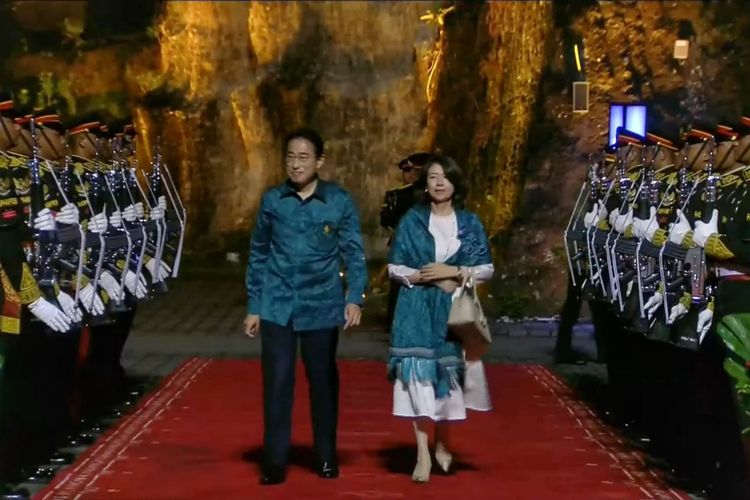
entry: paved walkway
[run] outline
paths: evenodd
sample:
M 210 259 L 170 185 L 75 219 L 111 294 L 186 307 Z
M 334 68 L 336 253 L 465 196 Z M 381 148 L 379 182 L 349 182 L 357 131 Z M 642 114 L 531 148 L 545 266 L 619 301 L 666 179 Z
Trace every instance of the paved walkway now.
M 222 265 L 214 271 L 199 270 L 172 282 L 170 291 L 164 295 L 140 304 L 133 329 L 124 353 L 124 364 L 131 375 L 144 376 L 165 375 L 186 358 L 192 356 L 231 357 L 256 357 L 260 355 L 260 341 L 243 336 L 243 322 L 245 315 L 245 293 L 242 273 L 239 268 Z M 486 362 L 551 364 L 557 324 L 553 321 L 528 321 L 513 323 L 495 319 L 491 324 L 494 344 L 486 358 Z M 370 297 L 364 312 L 363 325 L 341 334 L 339 345 L 339 356 L 348 359 L 374 359 L 385 360 L 387 356 L 388 336 L 382 321 L 384 296 Z M 591 327 L 586 323 L 576 326 L 574 343 L 578 349 L 593 356 L 594 350 Z

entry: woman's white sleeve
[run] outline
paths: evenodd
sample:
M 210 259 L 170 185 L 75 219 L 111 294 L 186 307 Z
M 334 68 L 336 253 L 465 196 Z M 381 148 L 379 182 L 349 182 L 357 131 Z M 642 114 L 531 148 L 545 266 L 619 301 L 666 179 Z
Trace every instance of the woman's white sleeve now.
M 472 272 L 474 277 L 475 281 L 480 282 L 487 281 L 493 276 L 494 272 L 494 265 L 491 263 L 465 268 Z
M 400 265 L 388 264 L 388 271 L 390 278 L 400 282 L 403 285 L 412 288 L 413 284 L 407 278 L 418 271 L 417 270 L 404 265 Z

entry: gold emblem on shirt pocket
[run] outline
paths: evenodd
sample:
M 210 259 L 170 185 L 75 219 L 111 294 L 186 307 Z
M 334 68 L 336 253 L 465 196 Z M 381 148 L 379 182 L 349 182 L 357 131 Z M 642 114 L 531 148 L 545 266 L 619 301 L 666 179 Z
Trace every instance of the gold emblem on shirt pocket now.
M 323 221 L 314 223 L 314 237 L 311 242 L 316 249 L 323 251 L 329 251 L 337 245 L 336 229 L 332 221 Z

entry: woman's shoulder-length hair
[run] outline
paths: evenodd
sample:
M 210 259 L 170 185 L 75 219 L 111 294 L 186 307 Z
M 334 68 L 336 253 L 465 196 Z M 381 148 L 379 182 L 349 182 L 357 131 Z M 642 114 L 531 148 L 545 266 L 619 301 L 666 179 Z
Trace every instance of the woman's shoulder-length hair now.
M 464 208 L 467 192 L 467 188 L 465 176 L 461 168 L 458 164 L 451 156 L 436 154 L 429 157 L 425 162 L 419 179 L 415 184 L 415 193 L 417 197 L 417 202 L 425 204 L 430 204 L 430 199 L 429 195 L 426 191 L 428 170 L 434 164 L 439 164 L 443 169 L 444 175 L 454 187 L 454 194 L 452 200 L 454 208 Z

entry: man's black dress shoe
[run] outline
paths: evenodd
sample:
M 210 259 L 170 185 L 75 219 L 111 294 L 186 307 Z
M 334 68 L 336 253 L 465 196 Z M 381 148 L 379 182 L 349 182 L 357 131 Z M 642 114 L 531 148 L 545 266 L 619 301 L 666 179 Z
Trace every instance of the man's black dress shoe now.
M 338 464 L 333 461 L 325 461 L 320 464 L 318 471 L 318 475 L 322 478 L 327 479 L 333 479 L 339 477 L 339 471 Z
M 568 364 L 583 365 L 587 363 L 588 359 L 579 356 L 571 353 L 569 354 L 556 354 L 555 359 L 555 364 Z
M 269 466 L 264 466 L 262 469 L 261 481 L 260 481 L 262 485 L 270 485 L 283 483 L 285 480 L 285 467 L 274 465 Z

